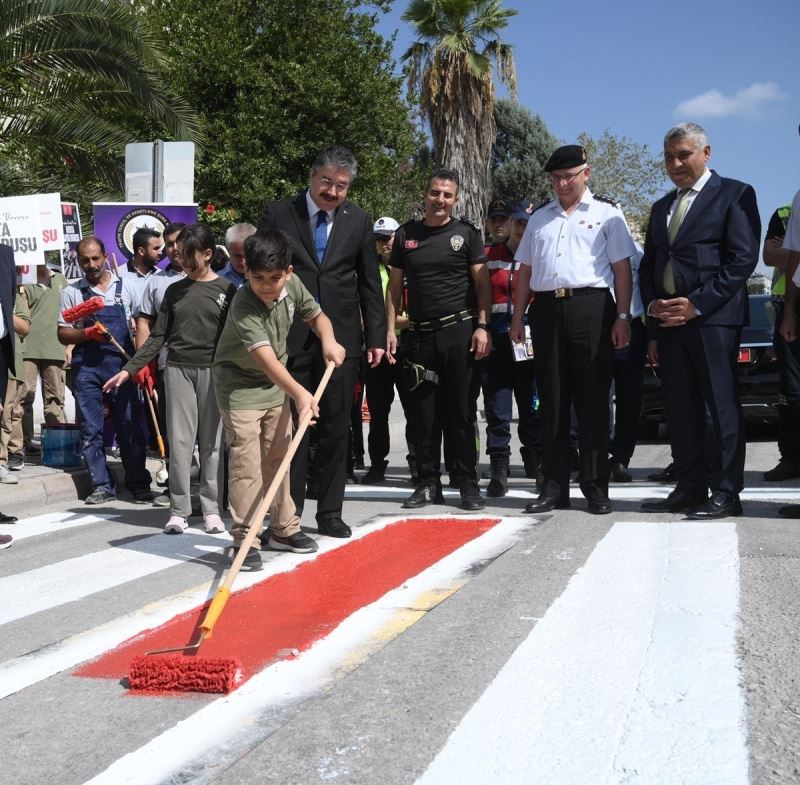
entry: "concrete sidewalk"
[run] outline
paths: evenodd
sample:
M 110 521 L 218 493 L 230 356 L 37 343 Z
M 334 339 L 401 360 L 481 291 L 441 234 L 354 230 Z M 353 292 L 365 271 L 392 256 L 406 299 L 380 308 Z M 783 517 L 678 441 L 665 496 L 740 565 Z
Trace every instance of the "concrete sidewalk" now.
M 39 463 L 41 456 L 37 455 L 26 459 L 25 468 L 10 473 L 18 480 L 18 484 L 0 484 L 0 511 L 9 514 L 25 514 L 28 509 L 54 504 L 61 504 L 85 498 L 92 491 L 87 471 L 83 466 L 64 468 L 44 466 Z M 119 459 L 107 457 L 108 465 L 115 478 L 120 497 L 124 499 L 127 495 L 122 464 Z M 161 460 L 148 458 L 147 467 L 153 477 L 153 490 L 157 490 L 155 483 L 155 474 L 161 464 Z

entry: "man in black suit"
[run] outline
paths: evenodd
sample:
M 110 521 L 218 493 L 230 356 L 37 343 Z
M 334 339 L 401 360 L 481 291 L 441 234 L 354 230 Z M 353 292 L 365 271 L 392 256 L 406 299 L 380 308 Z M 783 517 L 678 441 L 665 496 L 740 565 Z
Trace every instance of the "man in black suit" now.
M 13 316 L 16 297 L 16 272 L 13 250 L 6 245 L 0 244 L 0 414 L 2 411 L 7 387 L 9 371 L 15 371 L 14 358 L 14 325 Z M 0 511 L 0 523 L 12 523 L 16 521 L 16 517 L 4 515 Z
M 346 478 L 346 457 L 349 417 L 363 346 L 367 346 L 367 363 L 376 368 L 384 354 L 386 342 L 386 315 L 370 216 L 345 198 L 357 172 L 357 161 L 351 151 L 333 144 L 320 152 L 311 168 L 309 189 L 294 197 L 269 204 L 259 227 L 260 232 L 270 229 L 284 230 L 293 241 L 293 271 L 317 300 L 332 323 L 337 341 L 346 348 L 346 361 L 335 370 L 320 403 L 320 418 L 316 427 L 317 445 L 314 461 L 319 484 L 317 522 L 320 533 L 336 537 L 349 537 L 352 531 L 341 518 Z M 308 390 L 315 391 L 325 369 L 319 340 L 304 323 L 296 320 L 288 337 L 289 371 Z M 293 460 L 291 471 L 291 492 L 300 515 L 304 505 L 308 464 L 308 432 Z
M 758 262 L 760 242 L 760 221 L 754 189 L 745 183 L 721 177 L 705 166 L 712 152 L 705 132 L 700 126 L 685 122 L 668 131 L 663 142 L 666 172 L 677 188 L 653 204 L 640 269 L 640 286 L 647 313 L 657 323 L 657 342 L 651 352 L 651 360 L 659 361 L 677 483 L 676 488 L 666 499 L 641 505 L 646 512 L 685 512 L 691 519 L 715 519 L 743 513 L 738 494 L 744 486 L 745 440 L 743 418 L 737 387 L 737 361 L 741 330 L 748 317 L 747 280 Z M 703 444 L 706 406 L 713 422 L 713 456 L 704 455 Z M 706 460 L 713 467 L 710 478 L 706 469 Z

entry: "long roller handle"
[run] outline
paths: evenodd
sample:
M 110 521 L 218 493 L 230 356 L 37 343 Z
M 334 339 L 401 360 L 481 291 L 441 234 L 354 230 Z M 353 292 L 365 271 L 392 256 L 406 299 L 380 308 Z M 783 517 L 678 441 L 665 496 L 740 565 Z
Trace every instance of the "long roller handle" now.
M 238 551 L 226 578 L 218 589 L 199 628 L 207 639 L 211 636 L 213 627 L 220 615 L 230 594 L 231 587 L 240 570 L 248 551 L 254 540 L 260 524 L 270 507 L 286 472 L 310 423 L 312 415 L 309 410 L 299 422 L 297 430 L 278 469 L 262 500 L 251 517 L 248 526 L 248 531 Z M 318 404 L 335 367 L 331 360 L 327 366 L 324 374 L 314 395 L 314 399 Z

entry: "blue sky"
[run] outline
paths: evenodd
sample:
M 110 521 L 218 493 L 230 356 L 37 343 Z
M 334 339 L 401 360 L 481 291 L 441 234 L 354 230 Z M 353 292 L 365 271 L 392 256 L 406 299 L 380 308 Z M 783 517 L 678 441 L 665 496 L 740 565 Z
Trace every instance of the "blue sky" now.
M 555 135 L 570 144 L 582 130 L 599 137 L 605 129 L 649 146 L 653 153 L 660 153 L 664 132 L 679 121 L 696 121 L 707 129 L 712 147 L 711 166 L 722 175 L 750 182 L 756 189 L 764 226 L 775 208 L 790 201 L 800 186 L 800 2 L 796 0 L 675 0 L 666 4 L 628 0 L 560 3 L 535 0 L 504 0 L 504 6 L 519 10 L 502 37 L 514 46 L 518 78 L 518 101 L 533 112 L 540 114 Z M 386 37 L 397 31 L 395 51 L 398 58 L 413 39 L 409 26 L 400 20 L 408 0 L 395 0 L 391 12 L 380 19 L 379 30 Z

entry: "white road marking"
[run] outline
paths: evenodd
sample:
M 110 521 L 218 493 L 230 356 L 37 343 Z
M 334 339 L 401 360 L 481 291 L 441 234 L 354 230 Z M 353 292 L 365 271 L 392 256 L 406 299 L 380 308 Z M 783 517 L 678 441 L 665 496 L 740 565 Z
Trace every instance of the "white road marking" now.
M 172 537 L 160 535 L 142 535 L 126 543 L 0 579 L 0 625 L 83 598 L 87 596 L 163 570 L 179 563 L 202 557 L 205 552 L 196 548 L 198 537 L 190 536 Z M 226 535 L 210 535 L 203 533 L 202 537 L 206 544 Z
M 749 782 L 744 699 L 739 684 L 736 637 L 738 619 L 739 565 L 736 530 L 734 523 L 616 523 L 554 603 L 460 723 L 416 785 L 633 785 L 712 784 L 745 785 Z
M 121 515 L 108 515 L 104 514 L 98 515 L 63 512 L 57 512 L 21 519 L 15 524 L 0 524 L 0 533 L 13 535 L 15 541 L 45 534 L 54 533 L 94 523 L 118 519 Z
M 212 769 L 222 763 L 215 750 L 235 736 L 239 745 L 246 743 L 248 734 L 259 734 L 257 719 L 267 707 L 282 705 L 318 691 L 332 677 L 332 673 L 348 654 L 358 650 L 388 622 L 400 609 L 414 607 L 416 598 L 427 592 L 446 587 L 459 578 L 476 563 L 499 554 L 513 543 L 519 531 L 531 523 L 529 518 L 505 518 L 489 531 L 468 543 L 375 602 L 356 611 L 327 636 L 297 658 L 276 663 L 252 678 L 231 694 L 217 699 L 135 751 L 119 759 L 107 769 L 89 781 L 86 785 L 157 785 L 182 768 L 191 767 L 207 776 Z

